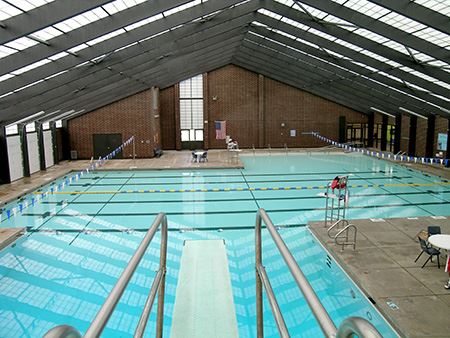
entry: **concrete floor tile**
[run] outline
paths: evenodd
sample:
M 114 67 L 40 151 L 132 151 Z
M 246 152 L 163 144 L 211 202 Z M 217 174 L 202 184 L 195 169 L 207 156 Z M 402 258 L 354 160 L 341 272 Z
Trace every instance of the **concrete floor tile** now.
M 392 297 L 380 299 L 378 304 L 384 313 L 388 316 L 395 326 L 401 326 L 403 335 L 413 338 L 420 337 L 450 337 L 450 321 L 447 317 L 450 309 L 448 305 L 439 297 L 433 295 L 429 296 L 405 297 Z M 398 310 L 393 310 L 387 305 L 386 301 L 390 301 L 394 303 L 398 306 Z

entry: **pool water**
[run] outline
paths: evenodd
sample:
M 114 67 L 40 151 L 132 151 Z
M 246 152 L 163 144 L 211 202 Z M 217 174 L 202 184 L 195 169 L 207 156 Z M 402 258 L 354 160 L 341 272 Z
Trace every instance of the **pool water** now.
M 158 212 L 166 211 L 170 230 L 169 234 L 164 327 L 164 336 L 169 337 L 181 255 L 184 241 L 191 239 L 225 239 L 240 337 L 255 337 L 255 321 L 254 223 L 257 209 L 265 208 L 274 223 L 281 226 L 280 233 L 336 324 L 351 315 L 370 319 L 385 337 L 396 337 L 395 333 L 305 227 L 307 221 L 324 219 L 325 200 L 318 196 L 328 182 L 338 174 L 350 174 L 351 193 L 348 218 L 406 217 L 450 214 L 450 186 L 443 180 L 387 162 L 358 155 L 313 155 L 241 156 L 246 169 L 196 170 L 101 171 L 89 174 L 65 187 L 60 193 L 47 196 L 39 203 L 10 218 L 2 217 L 0 227 L 28 227 L 29 232 L 14 245 L 0 252 L 0 337 L 39 337 L 56 324 L 69 324 L 84 332 L 123 270 Z M 263 230 L 263 260 L 292 337 L 318 337 L 322 333 L 267 232 Z M 127 337 L 132 336 L 159 263 L 159 233 L 149 248 L 106 328 L 104 337 Z M 278 333 L 267 300 L 264 305 L 264 328 L 266 337 L 277 337 Z M 154 307 L 145 336 L 154 336 L 156 306 Z

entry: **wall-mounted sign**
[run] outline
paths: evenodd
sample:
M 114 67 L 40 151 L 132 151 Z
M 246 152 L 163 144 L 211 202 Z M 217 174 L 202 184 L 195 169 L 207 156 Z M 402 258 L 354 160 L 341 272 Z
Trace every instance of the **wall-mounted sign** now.
M 447 151 L 447 141 L 448 135 L 444 133 L 438 133 L 438 137 L 437 141 L 438 141 L 437 149 L 443 151 Z
M 296 130 L 295 129 L 291 129 L 290 132 L 290 136 L 292 137 L 296 137 Z

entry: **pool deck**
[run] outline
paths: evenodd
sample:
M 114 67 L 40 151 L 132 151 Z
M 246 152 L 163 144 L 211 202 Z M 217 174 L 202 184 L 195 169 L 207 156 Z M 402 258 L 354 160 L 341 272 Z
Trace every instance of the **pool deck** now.
M 450 217 L 415 217 L 413 218 L 367 219 L 350 221 L 358 228 L 356 251 L 348 245 L 343 252 L 328 236 L 322 222 L 309 222 L 310 229 L 350 276 L 368 296 L 374 300 L 379 310 L 389 320 L 402 336 L 409 337 L 450 337 L 450 290 L 445 290 L 443 286 L 449 276 L 444 269 L 446 256 L 445 251 L 441 254 L 441 268 L 438 270 L 436 259 L 421 268 L 428 256 L 424 253 L 415 264 L 415 260 L 421 250 L 416 235 L 430 225 L 439 225 L 443 233 L 450 234 Z

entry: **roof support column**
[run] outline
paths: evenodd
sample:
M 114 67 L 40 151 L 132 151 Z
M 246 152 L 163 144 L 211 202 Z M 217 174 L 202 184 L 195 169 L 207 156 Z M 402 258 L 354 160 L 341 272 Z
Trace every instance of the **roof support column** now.
M 417 116 L 413 115 L 410 115 L 410 126 L 409 135 L 408 154 L 410 156 L 415 156 L 416 150 L 416 142 L 417 122 Z
M 386 151 L 387 145 L 387 138 L 388 116 L 383 114 L 382 116 L 381 135 L 381 146 L 380 144 L 381 151 Z
M 260 74 L 258 76 L 258 147 L 262 149 L 265 145 L 265 136 L 266 132 L 265 127 L 265 118 L 264 95 L 264 76 Z
M 60 128 L 61 132 L 61 136 L 62 150 L 63 159 L 68 160 L 72 159 L 71 158 L 70 153 L 70 140 L 69 136 L 68 121 L 63 119 L 62 124 L 62 128 Z
M 0 125 L 0 163 L 2 163 L 0 166 L 0 184 L 10 183 L 11 182 L 9 165 L 8 150 L 7 144 L 6 127 L 2 125 L 1 127 Z
M 400 114 L 401 115 L 396 115 L 395 120 L 395 126 L 394 145 L 394 153 L 396 154 L 401 151 L 401 147 L 402 127 L 402 115 Z
M 204 144 L 203 148 L 206 150 L 210 149 L 209 148 L 209 123 L 208 125 L 209 119 L 209 94 L 208 77 L 208 73 L 203 73 L 203 139 Z
M 52 139 L 53 151 L 54 165 L 59 164 L 59 158 L 58 143 L 56 127 L 56 122 L 52 121 L 50 123 L 49 121 Z
M 181 150 L 181 138 L 180 117 L 180 88 L 179 83 L 176 83 L 174 87 L 175 91 L 174 100 L 175 100 L 174 104 L 175 110 L 175 128 L 176 146 L 176 150 Z
M 446 167 L 450 167 L 450 117 L 448 120 L 447 136 L 446 157 L 447 160 Z
M 368 128 L 367 143 L 367 147 L 373 147 L 374 145 L 374 118 L 375 116 L 373 112 L 369 112 L 368 119 Z
M 160 93 L 158 87 L 153 86 L 151 89 L 151 105 L 152 109 L 151 114 L 151 119 L 153 138 L 153 149 L 161 149 L 161 141 L 160 108 Z M 155 154 L 152 154 L 152 158 L 153 156 Z
M 26 124 L 19 124 L 17 125 L 20 139 L 22 155 L 23 163 L 23 176 L 26 177 L 30 177 L 29 155 L 28 152 L 28 144 L 27 139 Z
M 425 157 L 429 158 L 433 158 L 434 156 L 433 152 L 434 153 L 435 123 L 436 119 L 435 115 L 430 115 L 428 118 L 427 123 L 428 121 L 427 127 L 426 142 L 426 146 Z
M 44 141 L 44 137 L 43 124 L 39 122 L 35 122 L 36 127 L 38 142 L 39 155 L 40 165 L 40 170 L 46 170 L 45 148 Z

